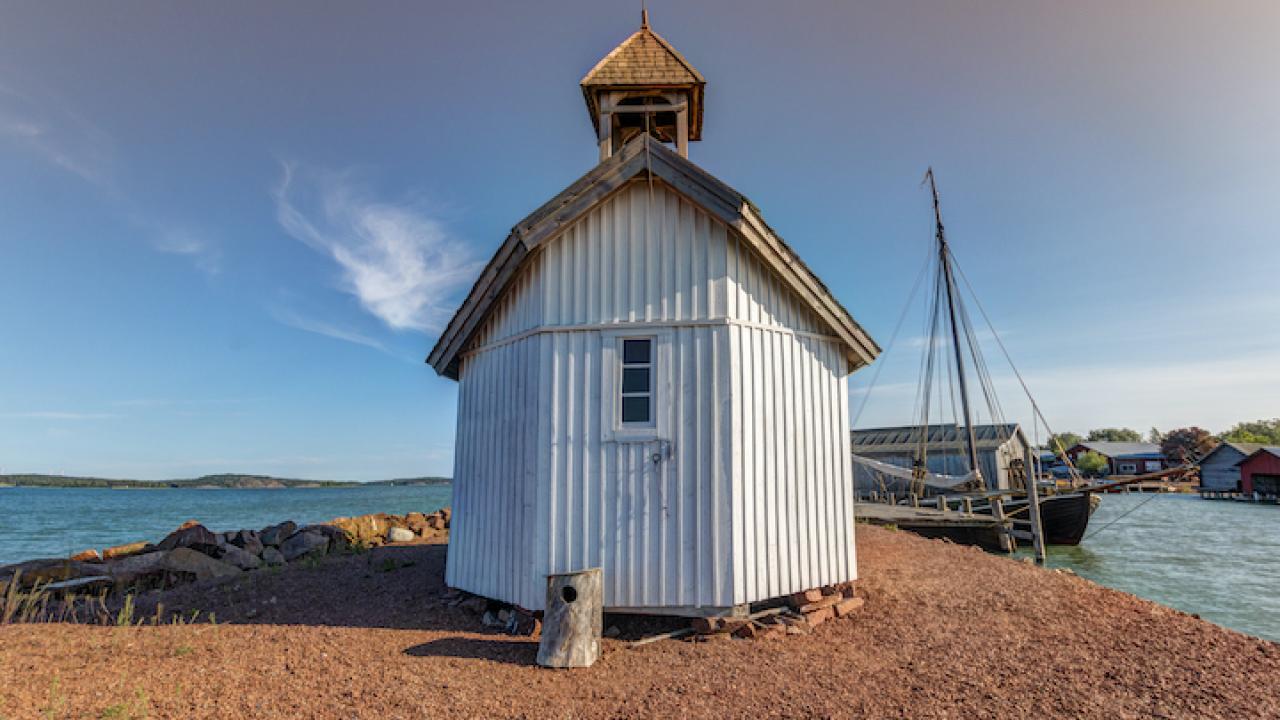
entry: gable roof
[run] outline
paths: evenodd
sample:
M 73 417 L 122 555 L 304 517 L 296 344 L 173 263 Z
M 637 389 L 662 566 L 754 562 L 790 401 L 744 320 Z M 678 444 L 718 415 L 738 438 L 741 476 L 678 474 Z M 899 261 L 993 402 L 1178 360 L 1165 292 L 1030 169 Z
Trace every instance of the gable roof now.
M 1278 458 L 1280 458 L 1280 446 L 1259 446 L 1258 449 L 1248 455 L 1235 464 L 1238 465 L 1242 465 L 1256 457 L 1261 455 L 1268 454 Z
M 691 115 L 689 125 L 690 140 L 700 140 L 702 124 L 702 99 L 706 82 L 702 75 L 667 41 L 649 28 L 646 15 L 641 28 L 603 57 L 583 78 L 580 83 L 594 127 L 599 131 L 599 110 L 596 91 L 609 88 L 647 87 L 686 89 L 690 91 Z
M 881 349 L 796 254 L 762 219 L 758 211 L 745 197 L 649 135 L 642 133 L 548 202 L 517 223 L 474 284 L 467 297 L 438 340 L 427 359 L 439 375 L 458 379 L 457 358 L 514 278 L 526 257 L 633 179 L 648 172 L 733 229 L 761 258 L 845 344 L 845 354 L 854 369 L 872 362 Z
M 1161 447 L 1157 444 L 1152 443 L 1136 442 L 1090 441 L 1080 442 L 1076 447 L 1081 447 L 1111 458 L 1131 457 L 1162 456 Z
M 951 424 L 932 424 L 927 427 L 927 434 L 922 434 L 922 428 L 918 425 L 863 429 L 850 431 L 851 447 L 855 452 L 868 452 L 915 451 L 924 436 L 928 445 L 946 445 L 953 444 L 962 449 L 966 440 L 962 426 Z M 1015 438 L 1023 439 L 1018 423 L 993 424 L 973 425 L 976 445 L 979 450 L 998 448 Z
M 1260 443 L 1245 443 L 1227 442 L 1221 442 L 1199 460 L 1199 464 L 1203 465 L 1220 452 L 1225 449 L 1231 449 L 1243 456 L 1247 456 L 1265 446 Z

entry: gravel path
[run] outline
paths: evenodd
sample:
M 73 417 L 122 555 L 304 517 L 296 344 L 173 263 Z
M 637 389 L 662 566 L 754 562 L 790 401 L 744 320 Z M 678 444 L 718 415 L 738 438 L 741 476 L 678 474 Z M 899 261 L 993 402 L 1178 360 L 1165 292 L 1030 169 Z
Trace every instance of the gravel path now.
M 959 718 L 1047 717 L 1280 718 L 1280 647 L 1080 579 L 958 546 L 860 525 L 858 539 L 865 607 L 850 618 L 828 621 L 808 636 L 699 642 L 664 641 L 630 651 L 621 640 L 606 640 L 602 661 L 582 671 L 549 671 L 532 666 L 537 641 L 487 633 L 471 613 L 442 603 L 443 545 L 386 548 L 370 555 L 330 559 L 316 567 L 257 573 L 224 585 L 187 588 L 164 595 L 165 607 L 214 611 L 219 624 L 126 628 L 49 625 L 0 627 L 0 717 L 304 718 L 537 717 L 850 717 Z M 628 635 L 638 635 L 661 624 L 617 622 Z

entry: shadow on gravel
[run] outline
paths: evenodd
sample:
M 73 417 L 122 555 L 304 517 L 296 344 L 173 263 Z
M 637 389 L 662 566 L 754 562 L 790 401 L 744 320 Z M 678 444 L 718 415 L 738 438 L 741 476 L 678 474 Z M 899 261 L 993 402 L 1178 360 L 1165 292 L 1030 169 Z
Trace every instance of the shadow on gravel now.
M 481 659 L 526 666 L 535 664 L 538 647 L 537 642 L 526 639 L 491 640 L 457 637 L 439 639 L 410 647 L 402 652 L 413 657 L 443 657 Z
M 297 561 L 279 569 L 262 569 L 219 580 L 196 582 L 167 590 L 143 593 L 135 599 L 135 617 L 149 618 L 160 604 L 167 617 L 177 614 L 189 616 L 197 610 L 202 621 L 213 615 L 219 624 L 291 625 L 480 632 L 487 632 L 475 614 L 449 604 L 444 579 L 446 544 L 421 544 L 388 546 L 361 553 L 332 555 L 312 560 Z

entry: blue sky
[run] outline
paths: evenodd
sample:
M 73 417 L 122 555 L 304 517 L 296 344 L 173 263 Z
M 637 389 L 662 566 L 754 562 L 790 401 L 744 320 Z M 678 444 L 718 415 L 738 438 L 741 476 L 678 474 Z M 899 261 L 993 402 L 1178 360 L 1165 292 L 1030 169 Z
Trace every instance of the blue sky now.
M 0 18 L 0 471 L 164 478 L 227 471 L 357 480 L 451 472 L 455 389 L 421 362 L 439 329 L 511 225 L 593 165 L 596 151 L 577 82 L 593 63 L 638 26 L 638 3 L 25 3 L 8 3 Z M 954 251 L 1056 430 L 1200 424 L 1218 431 L 1237 421 L 1280 415 L 1277 271 L 1280 267 L 1280 94 L 1275 93 L 1280 6 L 1265 2 L 973 2 L 819 3 L 650 3 L 653 25 L 708 77 L 705 140 L 692 146 L 691 158 L 749 196 L 870 332 L 886 344 L 932 238 L 923 171 L 936 167 Z M 858 425 L 910 422 L 920 324 L 908 321 Z M 1006 369 L 991 361 L 1009 415 L 1026 416 Z M 863 370 L 850 381 L 857 406 L 872 373 Z

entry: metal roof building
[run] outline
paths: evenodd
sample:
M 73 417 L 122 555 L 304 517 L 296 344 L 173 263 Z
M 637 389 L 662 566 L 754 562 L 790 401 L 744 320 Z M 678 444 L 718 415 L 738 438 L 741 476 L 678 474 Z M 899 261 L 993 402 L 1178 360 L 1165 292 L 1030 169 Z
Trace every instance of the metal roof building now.
M 851 453 L 910 469 L 923 442 L 926 449 L 926 466 L 930 472 L 947 475 L 963 475 L 969 471 L 964 428 L 960 426 L 939 424 L 922 428 L 918 425 L 855 430 L 850 433 Z M 1030 447 L 1018 423 L 974 425 L 976 445 L 982 475 L 988 489 L 1004 489 L 1021 486 L 1019 464 L 1023 469 L 1030 466 Z M 854 476 L 859 494 L 882 489 L 900 492 L 907 490 L 908 483 L 888 478 L 855 463 Z
M 1200 460 L 1200 487 L 1205 490 L 1224 492 L 1232 492 L 1239 491 L 1241 487 L 1241 479 L 1239 463 L 1265 445 L 1257 443 L 1244 443 L 1222 442 Z

